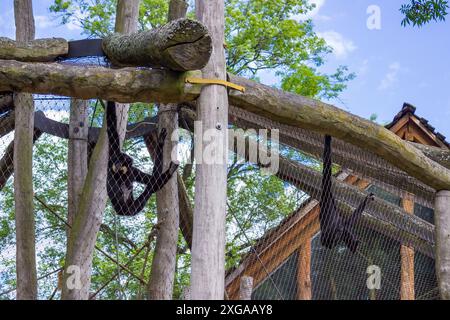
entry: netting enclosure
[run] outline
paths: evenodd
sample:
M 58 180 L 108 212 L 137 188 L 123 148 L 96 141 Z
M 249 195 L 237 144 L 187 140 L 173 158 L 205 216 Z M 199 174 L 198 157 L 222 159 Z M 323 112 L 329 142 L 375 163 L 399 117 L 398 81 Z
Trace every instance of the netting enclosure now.
M 369 191 L 376 195 L 375 201 L 367 206 L 356 232 L 361 242 L 357 253 L 352 253 L 343 245 L 331 250 L 323 247 L 320 242 L 320 228 L 318 219 L 321 176 L 320 172 L 323 136 L 277 123 L 265 118 L 231 107 L 231 113 L 236 125 L 245 128 L 280 128 L 280 169 L 276 176 L 285 182 L 287 189 L 294 187 L 293 196 L 298 199 L 297 208 L 288 214 L 286 218 L 277 222 L 261 237 L 255 236 L 256 244 L 252 246 L 234 270 L 229 272 L 227 279 L 229 294 L 235 298 L 239 295 L 240 276 L 252 276 L 254 288 L 252 299 L 398 299 L 402 298 L 435 299 L 438 295 L 433 256 L 434 241 L 432 219 L 434 190 L 413 179 L 373 154 L 338 140 L 334 141 L 333 160 L 336 164 L 334 188 L 336 197 L 343 211 L 349 213 Z M 367 283 L 374 267 L 381 271 L 381 285 L 372 291 Z
M 330 250 L 321 246 L 318 216 L 321 177 L 322 135 L 284 125 L 232 106 L 230 112 L 231 129 L 254 141 L 259 140 L 251 129 L 279 129 L 279 169 L 275 174 L 262 172 L 257 163 L 250 163 L 247 155 L 230 152 L 228 216 L 227 220 L 228 258 L 227 293 L 230 300 L 239 298 L 240 278 L 244 275 L 253 277 L 253 299 L 399 299 L 403 296 L 418 299 L 434 299 L 438 297 L 433 255 L 433 205 L 434 191 L 373 154 L 336 139 L 333 144 L 333 157 L 335 177 L 334 192 L 340 208 L 347 213 L 361 201 L 367 192 L 373 192 L 377 197 L 366 209 L 356 231 L 361 242 L 357 253 L 352 253 L 342 245 Z M 82 102 L 65 97 L 35 95 L 34 99 L 35 113 L 35 146 L 34 179 L 37 225 L 43 230 L 37 248 L 43 259 L 51 256 L 55 264 L 40 266 L 40 274 L 49 275 L 40 280 L 45 292 L 50 293 L 54 285 L 65 242 L 67 203 L 67 162 L 70 111 L 85 106 L 87 118 L 86 146 L 90 154 L 99 134 L 104 112 L 102 104 L 97 100 Z M 120 292 L 120 287 L 126 280 L 127 286 L 142 286 L 148 271 L 144 271 L 151 251 L 156 223 L 156 204 L 153 196 L 146 206 L 144 214 L 131 219 L 118 219 L 109 203 L 105 209 L 105 220 L 102 225 L 98 244 L 110 252 L 96 251 L 97 261 L 111 260 L 127 268 L 118 268 L 113 279 L 103 279 L 101 266 L 94 267 L 92 298 L 101 298 L 103 292 Z M 145 172 L 152 172 L 152 155 L 155 140 L 147 138 L 156 132 L 157 124 L 156 108 L 134 103 L 130 109 L 130 118 L 123 149 L 135 159 L 135 165 Z M 185 104 L 179 111 L 179 125 L 186 130 L 180 136 L 179 146 L 187 189 L 184 200 L 180 195 L 180 204 L 189 205 L 193 203 L 193 179 L 189 159 L 193 142 L 191 132 L 194 127 L 195 111 Z M 13 184 L 11 177 L 12 156 L 10 150 L 13 133 L 4 131 L 1 142 L 3 157 L 1 163 L 2 191 L 2 214 L 5 218 L 13 212 L 12 202 Z M 190 268 L 189 252 L 192 217 L 182 215 L 180 219 L 182 245 L 178 263 L 180 270 Z M 14 240 L 3 237 L 1 259 L 2 270 L 14 260 Z M 378 288 L 368 289 L 369 266 L 379 267 L 382 282 Z M 185 272 L 179 272 L 179 294 L 188 284 Z M 3 284 L 13 283 L 14 274 L 2 272 Z M 12 110 L 2 113 L 2 121 L 10 119 Z M 274 185 L 273 193 L 259 194 L 266 191 L 265 185 Z M 137 197 L 144 188 L 138 184 L 134 191 Z M 129 250 L 135 251 L 136 256 L 129 260 Z M 142 292 L 132 298 L 141 298 L 145 296 Z M 133 239 L 129 239 L 125 232 L 131 232 Z M 14 292 L 5 290 L 6 297 Z M 270 134 L 266 146 L 271 145 Z M 152 230 L 148 235 L 144 230 Z
M 22 6 L 22 40 L 0 39 L 0 47 L 8 48 L 0 57 L 0 299 L 218 299 L 337 300 L 432 299 L 450 297 L 448 220 L 450 179 L 449 162 L 421 150 L 420 145 L 435 148 L 449 158 L 450 145 L 422 118 L 415 115 L 415 108 L 407 103 L 387 128 L 325 103 L 227 73 L 224 52 L 224 22 L 223 1 L 199 1 L 196 10 L 199 21 L 186 19 L 187 2 L 171 1 L 168 24 L 136 33 L 140 1 L 117 1 L 117 32 L 101 38 L 70 42 L 63 39 L 34 39 L 31 1 L 14 1 Z

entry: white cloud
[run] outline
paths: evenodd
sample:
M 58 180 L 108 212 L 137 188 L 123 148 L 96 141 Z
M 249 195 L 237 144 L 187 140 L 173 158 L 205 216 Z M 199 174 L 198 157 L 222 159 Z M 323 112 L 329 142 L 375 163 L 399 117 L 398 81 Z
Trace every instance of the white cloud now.
M 35 21 L 36 28 L 39 29 L 46 29 L 51 27 L 55 27 L 57 24 L 53 21 L 47 16 L 38 15 L 34 17 Z
M 333 48 L 333 54 L 339 59 L 345 59 L 348 55 L 350 53 L 357 49 L 356 45 L 350 39 L 346 39 L 343 35 L 335 31 L 331 30 L 329 31 L 321 32 L 317 32 L 317 35 L 325 40 L 328 45 Z
M 324 21 L 332 19 L 328 16 L 324 15 L 320 15 L 319 13 L 321 9 L 324 5 L 325 4 L 325 0 L 309 0 L 309 3 L 315 5 L 315 8 L 305 14 L 297 15 L 292 16 L 292 19 L 299 21 L 303 21 L 309 19 L 320 20 Z
M 401 68 L 401 67 L 400 63 L 396 62 L 389 64 L 389 66 L 388 71 L 384 77 L 381 81 L 378 87 L 378 90 L 384 90 L 388 89 L 394 85 L 398 80 L 398 73 L 400 72 Z

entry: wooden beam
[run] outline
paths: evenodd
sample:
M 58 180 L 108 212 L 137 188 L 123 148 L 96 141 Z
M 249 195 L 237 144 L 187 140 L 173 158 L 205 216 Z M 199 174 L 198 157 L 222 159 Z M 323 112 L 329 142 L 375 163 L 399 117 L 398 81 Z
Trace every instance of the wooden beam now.
M 32 162 L 33 156 L 34 116 L 34 103 L 32 95 L 28 94 L 20 93 L 14 95 L 15 113 L 15 125 L 13 154 L 14 180 L 14 207 L 16 239 L 16 279 L 17 283 L 16 300 L 33 300 L 37 299 L 38 293 L 37 280 L 35 223 L 33 177 L 33 169 Z M 32 2 L 31 0 L 14 0 L 14 14 L 16 30 L 16 40 L 23 43 L 34 39 L 35 33 L 35 29 Z
M 417 217 L 410 215 L 397 206 L 376 197 L 375 200 L 368 204 L 364 213 L 362 219 L 366 225 L 385 235 L 392 237 L 396 240 L 413 246 L 418 249 L 426 255 L 433 256 L 434 232 L 434 226 Z M 276 174 L 277 177 L 316 198 L 320 195 L 321 189 L 321 173 L 300 163 L 289 160 L 279 155 L 279 169 Z M 333 186 L 340 209 L 345 213 L 349 213 L 360 204 L 367 195 L 365 191 L 360 190 L 356 187 L 344 183 L 333 178 Z M 192 128 L 193 122 L 195 118 L 195 112 L 188 110 L 182 109 L 182 114 L 188 127 Z M 244 151 L 238 148 L 236 144 L 232 146 L 234 152 L 244 159 L 249 160 L 248 147 Z M 238 132 L 233 132 L 238 142 L 247 140 Z M 259 150 L 264 154 L 268 154 L 264 148 Z M 385 221 L 387 217 L 390 221 Z M 348 197 L 349 193 L 353 196 Z M 383 210 L 382 214 L 379 210 Z
M 401 263 L 401 270 L 400 293 L 400 300 L 415 300 L 415 292 L 414 269 L 414 248 L 405 245 L 401 245 L 400 251 Z M 409 194 L 405 194 L 402 200 L 402 206 L 405 211 L 406 212 L 414 216 L 414 195 Z
M 322 134 L 327 133 L 378 155 L 416 179 L 437 190 L 450 189 L 450 171 L 432 160 L 393 133 L 383 127 L 322 102 L 272 88 L 234 75 L 230 75 L 231 81 L 246 88 L 245 93 L 230 90 L 230 102 L 237 107 L 265 116 L 280 123 L 311 130 Z M 115 70 L 99 67 L 73 66 L 54 64 L 28 63 L 6 60 L 0 64 L 0 91 L 22 91 L 34 93 L 63 95 L 83 99 L 97 98 L 122 102 L 179 102 L 196 100 L 202 87 L 186 83 L 186 77 L 193 75 L 189 73 L 181 74 L 163 70 L 130 69 L 128 68 Z
M 132 102 L 160 102 L 164 103 L 186 101 L 191 101 L 197 98 L 200 92 L 201 86 L 186 83 L 186 77 L 200 75 L 196 72 L 178 73 L 166 70 L 125 68 L 121 69 L 111 69 L 102 67 L 66 65 L 53 63 L 52 64 L 20 62 L 11 60 L 3 60 L 0 64 L 0 91 L 13 91 L 67 96 L 79 99 L 88 99 L 99 98 L 105 100 L 127 103 Z
M 201 23 L 197 21 L 188 19 L 177 19 L 159 28 L 147 31 L 134 33 L 130 35 L 114 34 L 107 37 L 103 40 L 103 49 L 107 57 L 114 65 L 121 66 L 133 66 L 164 67 L 171 70 L 180 71 L 198 70 L 204 67 L 209 60 L 212 51 L 211 38 L 206 27 Z
M 305 241 L 303 245 L 300 246 L 298 250 L 297 265 L 297 300 L 311 300 L 312 296 L 311 288 L 311 239 Z
M 195 188 L 195 196 L 191 274 L 191 288 L 192 299 L 223 299 L 224 295 L 225 255 L 225 231 L 227 188 L 227 143 L 228 113 L 228 98 L 227 89 L 220 85 L 209 85 L 202 88 L 201 93 L 197 101 L 197 118 L 203 125 L 197 134 L 203 139 L 204 135 L 213 133 L 218 149 L 210 155 L 209 159 L 203 156 L 208 154 L 208 144 L 197 144 Z M 205 24 L 211 34 L 213 51 L 209 62 L 202 70 L 202 77 L 209 79 L 227 80 L 224 48 L 225 10 L 223 0 L 196 0 L 196 14 L 198 19 Z
M 267 86 L 262 85 L 238 76 L 230 75 L 230 81 L 246 88 L 245 92 L 230 91 L 230 103 L 240 108 L 265 116 L 282 123 L 307 129 L 324 134 L 328 134 L 372 152 L 380 156 L 395 166 L 403 170 L 412 176 L 437 190 L 443 190 L 450 189 L 450 171 L 425 156 L 420 152 L 387 129 L 372 122 L 344 111 L 333 106 L 316 100 L 289 93 Z
M 17 42 L 8 38 L 0 37 L 0 59 L 7 60 L 14 60 L 28 62 L 47 62 L 55 60 L 57 57 L 67 55 L 69 48 L 68 43 L 65 39 L 59 38 L 40 39 L 23 42 Z
M 436 235 L 436 272 L 441 299 L 446 300 L 450 300 L 450 191 L 442 191 L 436 194 L 435 213 Z

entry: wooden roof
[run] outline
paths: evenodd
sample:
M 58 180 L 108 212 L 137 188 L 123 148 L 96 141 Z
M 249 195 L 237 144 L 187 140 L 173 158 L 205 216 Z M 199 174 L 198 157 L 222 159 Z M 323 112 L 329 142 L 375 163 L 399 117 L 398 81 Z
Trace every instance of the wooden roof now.
M 404 103 L 403 107 L 398 114 L 394 117 L 393 121 L 385 127 L 390 130 L 405 140 L 427 145 L 449 149 L 450 147 L 450 143 L 446 141 L 446 137 L 442 134 L 436 131 L 434 127 L 430 125 L 428 120 L 415 114 L 417 108 L 408 103 Z
M 319 207 L 318 200 L 311 199 L 303 204 L 295 211 L 287 217 L 276 227 L 270 230 L 262 237 L 254 245 L 238 267 L 228 272 L 225 283 L 227 292 L 230 299 L 238 299 L 240 279 L 242 275 L 248 275 L 253 277 L 255 287 L 274 271 L 292 254 L 297 250 L 310 238 L 319 231 L 320 227 L 318 219 Z M 386 127 L 405 140 L 427 145 L 450 149 L 450 145 L 444 136 L 435 130 L 426 119 L 415 115 L 416 108 L 408 103 L 404 103 L 402 109 Z M 346 183 L 363 188 L 367 187 L 368 181 L 341 171 L 336 178 Z

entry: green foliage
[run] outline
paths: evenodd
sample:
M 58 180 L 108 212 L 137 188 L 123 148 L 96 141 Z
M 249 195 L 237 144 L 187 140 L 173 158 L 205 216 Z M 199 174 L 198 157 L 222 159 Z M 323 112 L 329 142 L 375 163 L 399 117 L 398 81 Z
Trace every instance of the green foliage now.
M 305 0 L 226 0 L 226 27 L 225 34 L 227 66 L 230 72 L 257 80 L 260 71 L 267 70 L 273 70 L 280 77 L 282 89 L 310 97 L 331 99 L 336 98 L 346 87 L 346 83 L 355 77 L 354 73 L 349 73 L 347 68 L 342 66 L 338 68 L 334 74 L 327 75 L 319 72 L 318 68 L 323 65 L 325 56 L 333 50 L 314 32 L 311 20 L 301 20 L 297 18 L 314 8 Z M 62 17 L 62 23 L 74 23 L 81 26 L 85 34 L 92 37 L 102 37 L 113 32 L 116 0 L 99 0 L 94 2 L 85 0 L 56 0 L 49 10 Z M 142 30 L 154 28 L 166 22 L 168 7 L 168 0 L 142 0 L 140 10 L 139 25 Z M 192 11 L 188 16 L 193 18 Z
M 431 21 L 445 21 L 446 16 L 448 13 L 447 11 L 449 7 L 448 1 L 444 0 L 411 0 L 410 3 L 402 5 L 400 9 L 401 13 L 405 16 L 401 23 L 402 26 L 411 25 L 420 27 L 427 23 Z
M 313 8 L 304 0 L 226 0 L 226 55 L 229 72 L 256 79 L 262 70 L 270 70 L 280 77 L 280 86 L 285 90 L 316 98 L 336 98 L 354 76 L 344 67 L 339 67 L 333 75 L 321 74 L 319 69 L 332 49 L 314 33 L 312 21 L 295 19 Z M 254 242 L 296 209 L 308 196 L 273 175 L 265 175 L 252 165 L 232 161 L 228 171 L 227 268 L 235 267 Z M 67 141 L 43 135 L 36 144 L 33 165 L 35 193 L 47 206 L 35 201 L 39 276 L 58 268 L 64 263 L 66 236 L 66 229 L 51 211 L 67 219 Z M 145 242 L 156 221 L 156 199 L 152 196 L 142 215 L 128 219 L 117 219 L 109 203 L 106 207 L 103 222 L 113 233 L 101 232 L 96 245 L 125 265 L 133 255 Z M 62 18 L 62 24 L 78 24 L 88 37 L 102 37 L 113 32 L 116 0 L 55 0 L 49 10 Z M 92 292 L 109 283 L 98 295 L 98 299 L 139 299 L 145 297 L 146 289 L 132 276 L 122 270 L 120 280 L 116 278 L 109 282 L 117 272 L 117 265 L 96 251 L 93 259 Z M 0 213 L 0 251 L 14 246 L 14 197 L 11 180 L 1 193 L 2 209 Z M 168 0 L 141 0 L 139 25 L 141 29 L 154 28 L 166 22 Z M 191 260 L 189 249 L 180 232 L 178 244 L 177 267 L 173 297 L 180 298 L 183 288 L 189 285 Z M 133 157 L 137 166 L 148 173 L 153 165 L 141 138 L 124 143 L 124 150 Z M 148 281 L 155 244 L 153 240 L 147 255 L 144 249 L 127 268 Z M 155 114 L 156 106 L 147 104 L 132 104 L 129 114 L 129 122 L 137 122 Z M 2 270 L 0 281 L 12 288 L 15 284 L 14 256 L 0 261 Z M 285 147 L 281 151 L 284 156 L 319 170 L 321 166 L 306 156 Z M 93 101 L 90 110 L 90 125 L 99 127 L 103 124 L 104 109 Z M 39 281 L 40 298 L 48 298 L 56 285 L 55 276 Z M 195 176 L 191 174 L 185 182 L 189 198 L 193 205 Z M 116 239 L 116 233 L 133 241 L 133 246 Z M 181 140 L 189 150 L 190 141 Z M 187 16 L 194 17 L 191 11 Z

